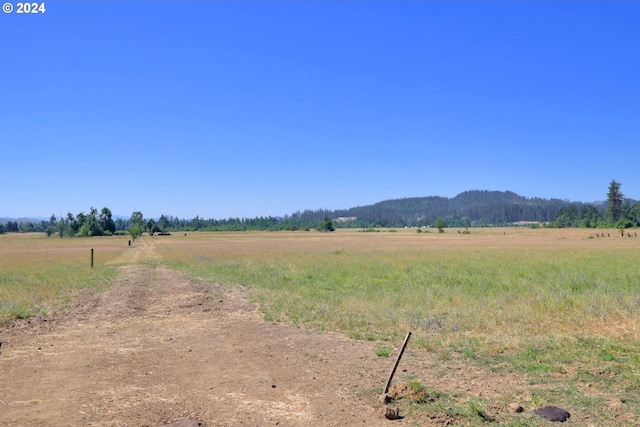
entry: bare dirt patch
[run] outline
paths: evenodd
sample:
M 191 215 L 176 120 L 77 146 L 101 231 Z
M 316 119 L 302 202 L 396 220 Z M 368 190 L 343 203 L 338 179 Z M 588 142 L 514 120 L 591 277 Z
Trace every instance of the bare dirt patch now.
M 106 292 L 85 291 L 66 309 L 50 316 L 17 321 L 0 329 L 0 340 L 5 341 L 0 359 L 0 425 L 23 426 L 156 426 L 182 419 L 196 420 L 203 426 L 260 425 L 383 425 L 387 423 L 376 406 L 374 389 L 384 381 L 387 361 L 376 358 L 372 343 L 353 341 L 336 334 L 307 332 L 287 326 L 266 323 L 245 299 L 241 288 L 225 288 L 196 283 L 163 266 L 131 265 L 120 267 L 119 277 Z

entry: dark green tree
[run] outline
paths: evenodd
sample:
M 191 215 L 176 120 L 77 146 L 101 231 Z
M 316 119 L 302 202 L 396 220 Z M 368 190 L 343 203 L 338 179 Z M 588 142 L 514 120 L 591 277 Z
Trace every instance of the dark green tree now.
M 159 219 L 156 225 L 161 235 L 167 234 L 166 233 L 167 229 L 169 226 L 169 220 L 162 214 Z
M 73 228 L 74 234 L 77 234 L 84 223 L 87 217 L 84 213 L 85 212 L 81 212 L 76 215 L 76 219 L 73 223 Z
M 22 223 L 21 222 L 19 231 L 23 232 L 24 233 L 35 232 L 36 230 L 34 224 L 31 222 L 25 222 L 27 223 Z
M 562 228 L 569 227 L 577 227 L 579 224 L 580 215 L 576 206 L 574 205 L 570 205 L 565 208 L 560 210 L 554 222 L 554 226 Z
M 333 221 L 327 216 L 325 216 L 319 227 L 319 231 L 326 232 L 331 232 L 335 231 L 334 224 L 333 226 Z
M 126 221 L 122 218 L 117 218 L 115 221 L 116 230 L 124 230 L 126 229 L 128 224 L 128 220 Z
M 640 226 L 640 202 L 638 202 L 632 210 L 631 217 L 632 222 L 636 225 L 634 226 Z
M 61 217 L 59 221 L 57 223 L 55 228 L 58 234 L 61 238 L 65 236 L 66 235 L 71 235 L 72 231 L 71 232 L 70 226 L 66 218 Z
M 435 226 L 438 230 L 439 233 L 444 233 L 444 228 L 445 224 L 443 219 L 439 217 L 438 217 L 435 222 Z
M 591 228 L 595 228 L 601 220 L 600 214 L 596 208 L 592 205 L 586 205 L 581 209 L 580 216 L 580 227 Z
M 76 234 L 79 237 L 85 237 L 98 236 L 103 235 L 103 230 L 100 225 L 100 222 L 98 218 L 98 212 L 96 208 L 91 207 L 89 214 L 85 216 L 82 214 L 78 214 L 78 218 L 84 216 L 82 223 Z
M 140 226 L 142 229 L 144 226 L 144 221 L 143 214 L 139 211 L 134 211 L 131 216 L 130 219 L 130 223 L 131 225 L 136 224 Z
M 156 231 L 158 231 L 158 228 L 154 219 L 149 219 L 147 222 L 147 229 L 149 233 L 150 236 L 153 236 Z
M 99 218 L 100 226 L 105 234 L 111 234 L 115 233 L 116 228 L 115 223 L 112 218 L 112 214 L 111 210 L 106 207 L 103 207 L 100 214 Z
M 620 219 L 622 211 L 622 206 L 624 197 L 621 191 L 621 184 L 613 180 L 610 184 L 607 196 L 608 204 L 606 214 L 608 221 L 612 224 L 614 224 Z

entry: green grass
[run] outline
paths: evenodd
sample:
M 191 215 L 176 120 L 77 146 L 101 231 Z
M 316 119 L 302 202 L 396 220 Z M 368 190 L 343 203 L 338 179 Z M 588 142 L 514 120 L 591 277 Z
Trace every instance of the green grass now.
M 341 331 L 353 338 L 380 341 L 375 354 L 386 358 L 383 343 L 399 344 L 408 330 L 413 332 L 411 347 L 432 351 L 443 364 L 458 360 L 485 370 L 527 376 L 531 385 L 530 404 L 578 407 L 592 417 L 599 417 L 605 424 L 632 425 L 634 417 L 640 417 L 638 356 L 640 352 L 640 242 L 633 239 L 600 240 L 557 230 L 522 230 L 518 236 L 479 230 L 468 236 L 462 233 L 430 234 L 400 231 L 395 233 L 361 233 L 357 231 L 323 235 L 299 233 L 209 236 L 201 245 L 161 248 L 165 260 L 173 267 L 212 282 L 235 283 L 247 286 L 254 301 L 259 303 L 266 319 L 314 329 Z M 482 403 L 457 402 L 451 409 L 472 425 L 489 422 L 492 416 Z M 602 411 L 603 402 L 619 398 L 625 400 L 624 410 Z M 539 425 L 534 417 L 527 425 Z
M 57 304 L 64 302 L 75 290 L 95 286 L 99 283 L 106 283 L 115 276 L 115 270 L 111 268 L 99 268 L 92 270 L 86 266 L 72 265 L 36 265 L 34 270 L 27 272 L 20 272 L 4 273 L 0 275 L 0 322 L 10 318 L 28 318 L 36 314 L 45 314 Z
M 225 252 L 224 248 L 198 248 L 203 250 L 185 254 L 181 247 L 180 260 L 166 247 L 165 256 L 171 266 L 217 282 L 238 283 L 252 287 L 254 299 L 261 304 L 268 319 L 286 321 L 293 324 L 343 331 L 356 338 L 396 339 L 410 329 L 433 343 L 454 337 L 466 340 L 468 335 L 493 337 L 488 344 L 498 348 L 520 348 L 510 337 L 532 337 L 549 334 L 572 335 L 589 334 L 602 325 L 620 320 L 638 322 L 640 309 L 640 265 L 636 251 L 583 248 L 546 248 L 544 252 L 526 246 L 503 248 L 437 246 L 405 249 L 397 246 L 372 248 L 366 245 L 330 251 L 321 246 L 315 251 L 298 251 L 294 243 L 289 249 L 276 247 L 282 242 L 275 242 L 269 253 L 253 252 Z M 498 331 L 509 337 L 506 341 L 495 336 Z
M 48 238 L 43 234 L 31 234 L 23 235 L 12 234 L 0 236 L 0 323 L 13 318 L 28 318 L 38 314 L 46 314 L 52 309 L 65 303 L 76 290 L 108 283 L 116 274 L 115 267 L 109 264 L 126 241 L 120 238 L 70 239 Z M 90 265 L 90 249 L 95 249 L 93 270 Z
M 450 417 L 456 425 L 481 425 L 491 421 L 495 407 L 523 400 L 531 407 L 549 405 L 565 407 L 593 425 L 633 425 L 640 417 L 640 291 L 640 241 L 636 239 L 590 239 L 589 230 L 474 229 L 472 233 L 417 233 L 413 230 L 398 230 L 392 233 L 363 233 L 359 230 L 340 230 L 335 233 L 284 232 L 280 233 L 189 233 L 188 237 L 178 234 L 155 239 L 159 261 L 207 282 L 244 285 L 269 321 L 284 322 L 304 328 L 338 331 L 357 339 L 376 341 L 376 356 L 389 357 L 408 331 L 413 331 L 410 348 L 433 353 L 434 366 L 428 371 L 405 355 L 404 366 L 420 375 L 415 381 L 433 379 L 440 366 L 463 365 L 501 377 L 511 375 L 526 379 L 526 391 L 502 390 L 499 402 L 438 388 L 429 392 L 438 398 L 410 404 L 407 409 L 419 415 Z M 60 303 L 77 288 L 108 282 L 116 272 L 111 265 L 126 247 L 126 238 L 93 239 L 55 239 L 0 236 L 0 319 L 31 316 Z M 529 413 L 516 416 L 498 416 L 496 422 L 507 425 L 546 425 Z M 93 271 L 88 267 L 88 245 L 98 245 L 99 261 Z
M 392 348 L 388 345 L 383 344 L 379 344 L 376 348 L 375 352 L 378 357 L 389 357 L 391 354 Z

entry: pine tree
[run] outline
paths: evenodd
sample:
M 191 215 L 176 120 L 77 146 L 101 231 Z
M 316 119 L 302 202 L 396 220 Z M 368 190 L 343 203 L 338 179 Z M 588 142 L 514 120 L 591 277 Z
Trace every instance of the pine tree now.
M 620 189 L 621 185 L 613 179 L 609 186 L 608 197 L 608 204 L 606 213 L 607 215 L 607 219 L 613 224 L 617 222 L 620 219 L 622 211 L 622 205 L 624 197 Z

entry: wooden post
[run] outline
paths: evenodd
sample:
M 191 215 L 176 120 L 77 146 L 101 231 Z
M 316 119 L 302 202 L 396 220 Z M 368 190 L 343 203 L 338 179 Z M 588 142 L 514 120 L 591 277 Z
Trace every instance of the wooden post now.
M 94 264 L 94 250 L 92 247 L 91 252 L 91 268 L 93 268 Z
M 390 374 L 384 389 L 383 394 L 383 395 L 388 393 L 391 381 L 399 364 L 401 358 L 404 352 L 410 338 L 412 332 L 408 332 L 398 355 L 392 370 Z

